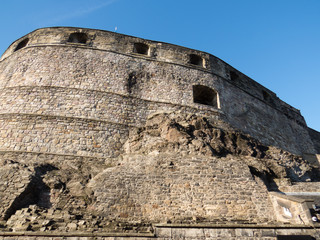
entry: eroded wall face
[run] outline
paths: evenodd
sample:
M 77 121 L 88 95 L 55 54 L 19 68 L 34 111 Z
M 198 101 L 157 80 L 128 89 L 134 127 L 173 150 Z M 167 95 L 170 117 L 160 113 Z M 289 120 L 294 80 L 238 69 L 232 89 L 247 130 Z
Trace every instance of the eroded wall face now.
M 273 221 L 273 213 L 266 188 L 262 182 L 256 182 L 251 175 L 248 167 L 236 159 L 225 158 L 219 159 L 209 158 L 205 161 L 200 157 L 187 157 L 181 158 L 161 154 L 157 156 L 128 156 L 121 165 L 105 170 L 90 181 L 88 188 L 92 187 L 96 200 L 91 208 L 95 211 L 99 212 L 112 219 L 120 219 L 124 221 L 133 221 L 139 219 L 145 222 L 163 222 L 167 220 L 174 222 L 193 222 L 198 218 L 210 222 L 219 222 L 223 219 L 227 222 L 247 223 L 245 222 L 265 223 Z M 242 188 L 245 184 L 246 189 Z
M 149 59 L 99 50 L 67 45 L 62 47 L 57 46 L 41 46 L 30 48 L 23 48 L 9 56 L 0 63 L 0 98 L 2 105 L 0 109 L 3 141 L 2 150 L 20 150 L 53 152 L 82 155 L 110 156 L 113 148 L 118 149 L 125 140 L 128 130 L 126 126 L 143 126 L 148 115 L 158 111 L 172 111 L 181 110 L 193 113 L 197 112 L 212 116 L 218 116 L 235 127 L 257 138 L 265 144 L 278 146 L 294 153 L 314 153 L 315 151 L 302 117 L 291 119 L 273 106 L 256 97 L 256 93 L 250 94 L 220 76 L 195 68 Z M 214 89 L 218 94 L 219 104 L 215 107 L 198 104 L 193 102 L 193 85 L 202 85 Z M 10 132 L 13 128 L 19 131 Z M 99 148 L 103 145 L 104 149 Z
M 303 119 L 299 112 L 281 101 L 272 93 L 242 74 L 231 72 L 232 68 L 220 60 L 208 54 L 168 44 L 154 42 L 102 31 L 52 28 L 35 31 L 12 45 L 0 60 L 0 126 L 1 178 L 10 180 L 0 183 L 2 205 L 1 214 L 7 228 L 16 231 L 47 231 L 56 230 L 61 232 L 84 231 L 92 232 L 107 228 L 111 222 L 133 223 L 140 222 L 147 224 L 167 222 L 204 223 L 227 223 L 235 225 L 244 223 L 273 224 L 277 221 L 268 193 L 266 179 L 260 173 L 265 173 L 266 168 L 254 171 L 262 157 L 244 141 L 230 142 L 226 151 L 221 147 L 226 141 L 199 141 L 200 137 L 210 140 L 210 133 L 222 134 L 220 129 L 233 129 L 229 125 L 250 134 L 267 145 L 274 145 L 295 153 L 316 153 Z M 200 238 L 261 239 L 276 239 L 277 235 L 311 234 L 303 229 L 295 230 L 230 228 L 220 229 L 194 229 L 188 228 L 165 228 L 156 232 L 158 239 L 196 239 Z M 165 132 L 157 133 L 146 122 L 150 115 L 160 112 L 174 112 L 181 121 L 175 129 L 170 129 L 165 137 L 166 141 L 160 141 Z M 192 114 L 200 114 L 219 130 L 206 134 L 196 129 L 199 124 L 184 126 L 186 117 Z M 205 93 L 216 94 L 208 98 L 195 97 L 194 89 L 210 89 Z M 188 135 L 177 132 L 178 127 L 188 132 L 188 126 L 194 128 Z M 134 136 L 149 127 L 148 135 Z M 250 165 L 243 160 L 255 156 L 256 162 L 248 160 Z M 92 216 L 99 217 L 100 222 L 92 220 Z M 35 236 L 34 239 L 45 239 L 45 236 Z M 261 152 L 268 151 L 269 147 L 265 146 Z M 135 142 L 141 136 L 140 145 Z M 74 31 L 87 32 L 79 34 Z

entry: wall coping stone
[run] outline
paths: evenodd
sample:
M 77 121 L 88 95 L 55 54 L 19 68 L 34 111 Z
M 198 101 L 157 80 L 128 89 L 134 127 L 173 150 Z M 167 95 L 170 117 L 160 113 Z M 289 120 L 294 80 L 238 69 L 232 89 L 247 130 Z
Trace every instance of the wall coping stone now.
M 277 197 L 289 200 L 294 202 L 301 203 L 308 202 L 312 202 L 315 200 L 311 199 L 303 199 L 295 197 L 291 195 L 286 195 L 285 193 L 273 192 L 269 192 L 269 194 L 270 194 Z
M 220 228 L 240 228 L 244 229 L 248 228 L 265 229 L 305 229 L 320 228 L 320 226 L 305 225 L 295 224 L 243 224 L 213 224 L 207 223 L 209 224 L 155 224 L 154 226 L 157 228 L 213 228 L 211 229 Z

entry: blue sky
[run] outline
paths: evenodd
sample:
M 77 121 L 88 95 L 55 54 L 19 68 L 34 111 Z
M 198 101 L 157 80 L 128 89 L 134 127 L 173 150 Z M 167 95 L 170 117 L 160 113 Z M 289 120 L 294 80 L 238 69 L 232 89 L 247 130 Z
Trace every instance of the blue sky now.
M 320 68 L 320 0 L 191 0 L 76 0 L 11 0 L 1 2 L 0 27 L 1 31 L 0 44 L 0 55 L 16 39 L 38 28 L 54 26 L 70 26 L 92 28 L 114 31 L 117 26 L 117 32 L 158 41 L 167 42 L 208 52 L 220 58 L 247 75 L 276 93 L 280 98 L 296 108 L 300 109 L 307 122 L 308 126 L 320 131 L 320 76 L 318 72 Z

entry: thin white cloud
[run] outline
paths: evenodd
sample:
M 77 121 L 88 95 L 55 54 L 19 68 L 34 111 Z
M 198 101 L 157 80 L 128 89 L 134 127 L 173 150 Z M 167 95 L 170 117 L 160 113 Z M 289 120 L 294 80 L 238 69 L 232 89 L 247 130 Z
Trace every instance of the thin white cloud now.
M 75 10 L 75 11 L 72 12 L 67 14 L 57 16 L 49 21 L 48 21 L 46 25 L 52 25 L 57 24 L 64 21 L 75 18 L 78 18 L 91 13 L 107 6 L 119 0 L 109 0 L 104 2 L 88 8 L 83 7 Z

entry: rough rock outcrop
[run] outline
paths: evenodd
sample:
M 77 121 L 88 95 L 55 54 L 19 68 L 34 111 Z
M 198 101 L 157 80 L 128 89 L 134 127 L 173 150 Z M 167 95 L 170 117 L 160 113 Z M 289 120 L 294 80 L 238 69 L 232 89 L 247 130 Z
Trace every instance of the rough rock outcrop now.
M 276 179 L 287 179 L 289 185 L 291 181 L 318 181 L 318 169 L 310 165 L 300 157 L 271 146 L 265 146 L 249 136 L 233 129 L 222 122 L 209 122 L 205 117 L 176 113 L 158 113 L 149 117 L 145 126 L 140 128 L 132 128 L 128 140 L 124 145 L 119 156 L 115 158 L 97 158 L 15 152 L 2 152 L 0 158 L 0 186 L 2 203 L 0 207 L 1 221 L 0 229 L 4 231 L 56 231 L 152 231 L 151 224 L 167 222 L 178 223 L 197 223 L 201 222 L 218 223 L 276 223 L 268 195 L 268 190 L 277 190 Z

